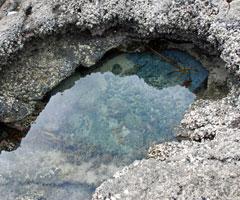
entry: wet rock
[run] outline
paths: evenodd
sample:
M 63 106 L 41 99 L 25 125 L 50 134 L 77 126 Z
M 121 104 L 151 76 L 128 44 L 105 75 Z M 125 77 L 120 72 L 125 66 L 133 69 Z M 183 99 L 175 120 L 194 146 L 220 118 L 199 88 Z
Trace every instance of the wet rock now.
M 5 100 L 0 101 L 1 105 L 0 120 L 7 123 L 19 121 L 33 112 L 36 101 L 41 100 L 42 97 L 62 81 L 72 74 L 79 65 L 87 67 L 94 65 L 103 55 L 106 51 L 117 46 L 122 42 L 123 42 L 124 36 L 116 36 L 112 37 L 88 39 L 77 36 L 64 36 L 66 37 L 56 39 L 52 37 L 41 41 L 42 42 L 31 43 L 30 47 L 25 48 L 24 53 L 18 55 L 18 60 L 12 64 L 7 68 L 3 68 L 0 75 L 0 94 Z
M 121 73 L 122 73 L 122 69 L 121 65 L 117 64 L 115 64 L 114 63 L 113 68 L 112 70 L 113 74 L 117 75 Z
M 28 104 L 25 103 L 14 98 L 6 97 L 1 97 L 0 100 L 0 121 L 5 123 L 9 123 L 18 121 L 32 113 L 34 110 L 34 105 L 28 103 Z

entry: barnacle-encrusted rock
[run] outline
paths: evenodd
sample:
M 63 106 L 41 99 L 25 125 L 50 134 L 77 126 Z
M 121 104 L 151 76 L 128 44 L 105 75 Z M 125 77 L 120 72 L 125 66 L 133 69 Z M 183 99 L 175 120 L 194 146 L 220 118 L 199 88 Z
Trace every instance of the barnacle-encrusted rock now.
M 106 198 L 113 199 L 200 199 L 240 199 L 239 187 L 240 163 L 240 155 L 239 151 L 240 145 L 240 127 L 239 123 L 240 117 L 240 106 L 239 89 L 234 90 L 225 98 L 215 101 L 206 101 L 200 100 L 196 102 L 182 120 L 180 136 L 191 139 L 190 141 L 175 142 L 159 144 L 150 148 L 148 154 L 149 159 L 136 162 L 129 166 L 124 168 L 122 172 L 118 172 L 113 178 L 103 183 L 95 192 L 93 199 L 102 199 Z

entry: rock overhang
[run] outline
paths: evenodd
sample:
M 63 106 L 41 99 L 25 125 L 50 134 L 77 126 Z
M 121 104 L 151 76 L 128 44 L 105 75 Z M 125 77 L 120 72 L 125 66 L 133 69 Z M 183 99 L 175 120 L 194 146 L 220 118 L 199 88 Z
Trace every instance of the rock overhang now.
M 157 38 L 157 37 L 180 40 L 191 41 L 196 45 L 204 49 L 210 54 L 218 53 L 226 63 L 226 66 L 234 75 L 239 76 L 239 51 L 238 47 L 239 33 L 239 24 L 225 16 L 219 5 L 207 0 L 203 1 L 167 1 L 169 0 L 161 1 L 95 1 L 91 2 L 85 1 L 34 1 L 24 0 L 20 2 L 18 11 L 14 14 L 9 16 L 4 16 L 0 22 L 2 29 L 0 42 L 1 46 L 0 51 L 1 68 L 7 67 L 14 56 L 19 52 L 24 51 L 24 46 L 39 38 L 45 38 L 50 35 L 64 35 L 68 32 L 73 32 L 80 35 L 87 31 L 92 38 L 97 37 L 102 38 L 110 30 L 116 33 L 121 29 L 130 34 L 132 38 L 134 37 L 142 39 Z M 56 85 L 63 79 L 70 75 L 76 67 L 72 67 L 69 71 L 65 70 L 65 76 L 56 77 L 58 80 L 51 84 L 51 87 L 45 88 L 39 98 L 43 97 L 44 93 Z M 16 98 L 20 103 L 24 105 L 21 98 L 11 95 L 11 98 Z M 114 45 L 106 47 L 106 51 L 115 46 Z M 31 13 L 26 13 L 30 6 L 31 8 Z M 32 108 L 27 108 L 28 114 Z M 92 64 L 97 61 L 93 59 Z M 7 98 L 5 94 L 2 98 Z M 78 54 L 82 51 L 78 50 Z M 71 54 L 76 54 L 76 51 Z M 57 67 L 62 69 L 62 66 Z M 26 110 L 22 108 L 19 110 Z

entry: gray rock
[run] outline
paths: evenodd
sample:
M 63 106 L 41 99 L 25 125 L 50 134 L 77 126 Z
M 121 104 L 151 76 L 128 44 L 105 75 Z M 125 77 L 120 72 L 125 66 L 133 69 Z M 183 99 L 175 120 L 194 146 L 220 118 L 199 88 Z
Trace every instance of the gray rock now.
M 119 45 L 121 42 L 112 42 L 108 45 L 101 47 L 102 51 L 99 55 L 99 49 L 90 45 L 89 49 L 77 49 L 76 38 L 72 37 L 64 41 L 69 36 L 68 32 L 79 33 L 83 36 L 84 31 L 89 33 L 88 37 L 96 40 L 109 41 L 108 34 L 110 30 L 119 29 L 123 32 L 131 31 L 131 37 L 140 38 L 158 37 L 164 35 L 165 38 L 192 41 L 194 44 L 203 48 L 210 53 L 214 53 L 217 51 L 221 54 L 221 58 L 227 63 L 226 67 L 238 76 L 240 73 L 238 68 L 239 60 L 238 50 L 239 30 L 239 24 L 230 15 L 224 16 L 224 3 L 213 3 L 208 0 L 200 1 L 196 0 L 180 1 L 146 1 L 138 0 L 133 2 L 112 0 L 106 1 L 90 1 L 58 0 L 49 1 L 25 0 L 18 2 L 18 8 L 16 13 L 4 16 L 0 21 L 0 61 L 3 75 L 6 79 L 2 79 L 4 83 L 1 88 L 3 98 L 15 98 L 21 101 L 34 101 L 41 98 L 62 80 L 72 73 L 82 59 L 89 59 L 89 55 L 84 55 L 84 53 L 98 56 L 84 66 L 93 64 L 108 50 Z M 62 40 L 48 44 L 40 38 L 46 38 L 52 34 L 57 34 L 63 36 Z M 33 58 L 38 61 L 35 63 L 29 52 L 32 48 L 39 49 L 44 49 L 41 53 L 40 59 Z M 61 57 L 61 50 L 57 52 L 54 48 L 60 47 L 71 49 L 62 52 L 62 58 L 58 59 L 58 63 L 56 66 L 54 55 L 58 54 L 57 58 Z M 0 116 L 2 122 L 9 121 L 13 122 L 17 119 L 24 119 L 25 115 L 20 115 L 15 119 L 5 120 L 5 114 Z M 19 77 L 25 77 L 25 82 L 20 84 L 15 80 Z M 238 7 L 232 7 L 229 13 L 234 13 L 238 11 Z M 51 64 L 47 65 L 43 58 L 52 60 Z M 75 50 L 67 45 L 74 42 Z M 79 44 L 86 45 L 80 38 Z M 17 71 L 19 76 L 11 75 Z M 31 113 L 28 105 L 25 109 Z M 115 31 L 111 31 L 113 35 L 120 30 Z M 40 68 L 45 68 L 42 74 Z M 11 113 L 12 117 L 18 113 Z M 65 63 L 74 58 L 72 62 Z M 87 51 L 85 52 L 80 55 L 81 51 Z M 10 61 L 14 61 L 12 65 Z M 31 81 L 26 76 L 30 77 Z
M 88 67 L 93 65 L 103 56 L 105 52 L 112 48 L 117 47 L 119 44 L 124 42 L 124 35 L 115 35 L 114 37 L 110 35 L 104 38 L 98 37 L 93 38 L 77 36 L 69 36 L 62 37 L 60 36 L 55 38 L 51 37 L 36 42 L 32 42 L 24 48 L 23 53 L 18 54 L 18 59 L 9 66 L 3 68 L 0 74 L 0 95 L 6 100 L 2 102 L 3 106 L 0 106 L 0 121 L 7 123 L 15 122 L 20 120 L 32 113 L 34 110 L 34 106 L 38 100 L 42 100 L 43 96 L 57 85 L 63 80 L 72 74 L 78 66 L 83 66 Z M 27 112 L 17 111 L 11 102 L 19 105 L 14 106 L 20 107 Z
M 182 122 L 179 134 L 192 140 L 179 143 L 163 144 L 151 148 L 149 152 L 150 159 L 136 162 L 115 175 L 113 179 L 106 181 L 96 190 L 93 199 L 234 199 L 240 199 L 239 188 L 239 152 L 239 113 L 240 106 L 239 91 L 235 90 L 240 78 L 240 29 L 239 16 L 240 0 L 234 0 L 227 14 L 228 5 L 225 1 L 209 0 L 155 0 L 151 1 L 141 0 L 130 1 L 124 0 L 79 1 L 71 0 L 22 0 L 17 11 L 9 15 L 6 9 L 1 10 L 0 31 L 0 73 L 1 79 L 0 92 L 0 120 L 4 122 L 12 122 L 22 119 L 31 113 L 35 103 L 62 80 L 71 74 L 77 66 L 81 64 L 87 66 L 94 64 L 106 51 L 123 43 L 121 37 L 109 36 L 109 31 L 113 35 L 119 32 L 130 32 L 132 38 L 142 39 L 165 38 L 192 42 L 210 54 L 219 55 L 226 64 L 226 68 L 231 74 L 231 92 L 225 99 L 214 101 L 198 101 L 192 106 Z M 60 35 L 60 41 L 48 39 L 50 35 Z M 82 37 L 84 32 L 88 33 L 89 41 Z M 69 31 L 80 36 L 69 36 Z M 35 49 L 40 52 L 31 52 Z M 193 140 L 202 141 L 200 143 Z
M 239 93 L 215 102 L 196 102 L 194 106 L 182 121 L 182 125 L 187 132 L 192 141 L 183 141 L 180 143 L 176 142 L 159 144 L 154 146 L 149 149 L 148 160 L 137 161 L 119 172 L 115 174 L 113 178 L 103 183 L 95 192 L 93 199 L 194 199 L 240 199 L 239 186 L 239 172 L 240 157 L 239 150 L 240 146 L 239 129 Z M 201 144 L 192 140 L 202 140 Z M 233 103 L 229 104 L 230 100 Z

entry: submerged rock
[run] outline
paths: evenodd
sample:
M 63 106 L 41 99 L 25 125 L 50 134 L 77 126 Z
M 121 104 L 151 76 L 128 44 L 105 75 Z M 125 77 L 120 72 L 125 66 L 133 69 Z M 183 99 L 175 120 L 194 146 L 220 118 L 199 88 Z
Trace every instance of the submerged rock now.
M 188 54 L 188 53 L 177 50 L 167 50 L 155 53 L 147 51 L 140 53 L 124 53 L 114 57 L 106 61 L 97 69 L 94 71 L 100 71 L 102 72 L 111 71 L 115 74 L 122 76 L 135 74 L 141 78 L 148 84 L 159 89 L 172 86 L 179 85 L 183 86 L 194 92 L 204 87 L 207 81 L 208 75 L 208 71 L 204 68 L 200 62 L 193 57 Z
M 148 147 L 156 142 L 173 140 L 174 135 L 174 128 L 179 124 L 184 112 L 195 99 L 195 95 L 185 88 L 179 85 L 165 88 L 160 90 L 146 84 L 144 80 L 135 75 L 120 77 L 109 72 L 104 73 L 93 73 L 76 81 L 73 87 L 53 96 L 34 124 L 19 148 L 15 151 L 10 153 L 2 152 L 0 163 L 0 195 L 9 200 L 30 198 L 63 199 L 68 195 L 68 199 L 89 199 L 95 188 L 121 168 L 137 159 L 141 159 L 146 155 Z
M 237 128 L 235 122 L 236 118 L 239 118 L 239 108 L 234 107 L 227 105 L 227 99 L 208 104 L 205 104 L 206 110 L 202 109 L 191 110 L 182 123 L 189 128 L 188 134 L 197 139 L 205 139 L 204 143 L 192 142 L 188 141 L 165 143 L 153 146 L 149 151 L 149 157 L 152 159 L 138 161 L 116 173 L 113 178 L 105 182 L 96 190 L 93 199 L 102 199 L 106 198 L 113 199 L 171 199 L 216 199 L 239 199 L 240 195 L 238 188 L 240 187 L 239 182 L 239 177 L 240 173 L 239 166 L 239 150 L 240 146 L 239 139 L 239 127 Z M 210 133 L 215 135 L 213 140 L 207 140 Z M 207 116 L 212 116 L 210 120 Z

